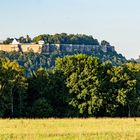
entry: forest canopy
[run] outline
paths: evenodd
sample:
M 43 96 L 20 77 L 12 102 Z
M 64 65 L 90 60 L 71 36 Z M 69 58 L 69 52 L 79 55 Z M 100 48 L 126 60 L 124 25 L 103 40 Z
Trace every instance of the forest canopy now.
M 21 43 L 38 43 L 38 41 L 43 40 L 47 45 L 47 43 L 54 44 L 77 44 L 92 45 L 99 45 L 99 44 L 98 40 L 93 38 L 94 37 L 90 35 L 80 34 L 70 34 L 63 33 L 59 34 L 56 34 L 52 35 L 48 34 L 44 34 L 33 37 L 33 39 L 30 39 L 32 38 L 28 35 L 25 37 L 22 36 L 16 39 Z M 15 38 L 7 38 L 4 42 L 4 44 L 10 44 L 13 40 Z

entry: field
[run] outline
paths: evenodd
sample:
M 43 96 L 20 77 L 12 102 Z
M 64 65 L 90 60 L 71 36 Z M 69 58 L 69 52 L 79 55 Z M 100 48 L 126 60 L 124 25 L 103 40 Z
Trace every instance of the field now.
M 97 140 L 140 140 L 140 118 L 132 118 L 128 119 L 124 118 L 121 119 L 117 118 L 108 118 L 98 119 L 90 118 L 88 119 L 0 119 L 0 140 Z

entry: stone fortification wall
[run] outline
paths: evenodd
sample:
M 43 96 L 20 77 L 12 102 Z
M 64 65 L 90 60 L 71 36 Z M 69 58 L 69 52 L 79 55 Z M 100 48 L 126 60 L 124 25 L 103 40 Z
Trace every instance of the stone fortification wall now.
M 28 52 L 32 51 L 36 53 L 41 53 L 42 47 L 42 45 L 36 44 L 27 44 L 29 45 L 26 44 L 22 44 L 21 47 L 23 52 Z
M 18 51 L 17 45 L 10 45 L 0 44 L 0 50 L 3 51 L 9 52 L 14 51 Z
M 4 44 L 0 44 L 0 51 L 7 51 L 5 52 L 17 51 L 28 52 L 32 51 L 36 53 L 40 53 L 42 49 L 42 45 L 36 44 L 28 44 L 14 45 L 10 44 L 6 45 Z

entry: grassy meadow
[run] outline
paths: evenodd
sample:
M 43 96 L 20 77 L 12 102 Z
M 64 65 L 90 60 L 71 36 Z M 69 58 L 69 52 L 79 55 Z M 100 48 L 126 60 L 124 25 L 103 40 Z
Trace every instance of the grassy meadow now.
M 128 118 L 104 118 L 98 119 L 91 118 L 87 119 L 0 119 L 0 140 L 47 140 L 45 139 L 52 140 L 97 140 L 140 140 L 140 118 L 136 118 L 136 119 L 132 118 L 126 119 Z

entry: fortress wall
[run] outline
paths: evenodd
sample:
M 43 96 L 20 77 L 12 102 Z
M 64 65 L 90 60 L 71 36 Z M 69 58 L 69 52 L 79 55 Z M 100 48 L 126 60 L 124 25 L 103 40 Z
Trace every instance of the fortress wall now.
M 23 52 L 27 52 L 32 51 L 36 53 L 39 52 L 37 53 L 41 52 L 42 45 L 36 44 L 22 44 L 21 47 Z M 7 44 L 1 44 L 0 46 L 0 50 L 3 51 L 9 52 L 14 51 L 19 51 L 18 45 L 14 45 L 10 44 L 6 45 Z
M 18 49 L 17 45 L 9 45 L 1 44 L 0 46 L 0 50 L 3 51 L 9 52 L 14 51 L 18 51 Z
M 22 44 L 21 47 L 23 52 L 27 52 L 32 51 L 36 53 L 40 53 L 42 48 L 42 45 L 36 44 Z

